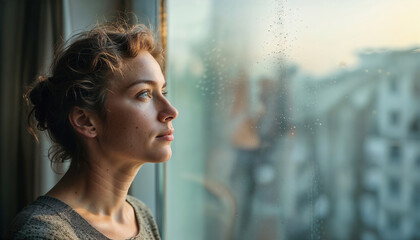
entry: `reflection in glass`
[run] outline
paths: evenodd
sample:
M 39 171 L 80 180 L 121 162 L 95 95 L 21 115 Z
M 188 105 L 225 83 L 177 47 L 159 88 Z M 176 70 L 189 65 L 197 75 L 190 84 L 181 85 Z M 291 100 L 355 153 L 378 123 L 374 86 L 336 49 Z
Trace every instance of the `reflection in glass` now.
M 419 175 L 420 138 L 419 131 L 420 71 L 418 67 L 420 58 L 420 32 L 415 23 L 420 21 L 419 3 L 407 0 L 335 1 L 236 0 L 180 0 L 168 3 L 168 79 L 171 99 L 181 112 L 175 126 L 174 155 L 167 168 L 167 220 L 166 239 L 173 239 L 393 239 L 420 239 L 419 224 L 420 220 Z

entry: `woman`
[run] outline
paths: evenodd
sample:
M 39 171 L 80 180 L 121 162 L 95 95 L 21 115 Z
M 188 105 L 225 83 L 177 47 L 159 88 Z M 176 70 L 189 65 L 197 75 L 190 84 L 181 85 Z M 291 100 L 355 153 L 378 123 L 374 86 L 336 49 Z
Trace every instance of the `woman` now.
M 172 121 L 179 114 L 166 97 L 166 83 L 158 62 L 163 58 L 160 50 L 156 48 L 151 32 L 143 25 L 129 26 L 125 24 L 110 25 L 108 24 L 80 34 L 69 45 L 56 54 L 50 77 L 41 76 L 27 94 L 29 101 L 34 105 L 30 115 L 36 119 L 38 130 L 46 130 L 55 144 L 49 152 L 53 162 L 60 162 L 71 159 L 70 168 L 58 183 L 46 194 L 27 207 L 16 217 L 9 230 L 9 238 L 86 239 L 161 239 L 149 209 L 139 200 L 126 194 L 141 165 L 148 162 L 156 163 L 168 161 L 171 156 L 170 142 L 174 140 Z

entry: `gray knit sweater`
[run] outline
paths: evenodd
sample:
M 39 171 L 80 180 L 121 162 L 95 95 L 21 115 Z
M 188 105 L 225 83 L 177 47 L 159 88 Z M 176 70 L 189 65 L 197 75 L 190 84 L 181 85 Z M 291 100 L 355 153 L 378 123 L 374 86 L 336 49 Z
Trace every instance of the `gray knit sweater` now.
M 8 234 L 6 235 L 7 239 L 109 239 L 92 226 L 74 210 L 69 206 L 63 202 L 55 198 L 47 196 L 40 196 L 37 200 L 22 210 L 16 217 L 10 226 Z M 133 206 L 139 226 L 139 234 L 131 239 L 152 240 L 160 240 L 158 229 L 150 211 L 143 202 L 131 196 L 127 196 L 127 201 Z

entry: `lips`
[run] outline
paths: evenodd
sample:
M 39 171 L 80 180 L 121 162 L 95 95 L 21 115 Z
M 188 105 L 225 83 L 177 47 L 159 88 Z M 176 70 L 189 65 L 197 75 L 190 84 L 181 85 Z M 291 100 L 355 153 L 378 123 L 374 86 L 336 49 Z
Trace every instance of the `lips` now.
M 166 131 L 157 136 L 156 138 L 160 140 L 173 141 L 174 139 L 173 132 L 175 131 L 172 129 L 170 129 Z

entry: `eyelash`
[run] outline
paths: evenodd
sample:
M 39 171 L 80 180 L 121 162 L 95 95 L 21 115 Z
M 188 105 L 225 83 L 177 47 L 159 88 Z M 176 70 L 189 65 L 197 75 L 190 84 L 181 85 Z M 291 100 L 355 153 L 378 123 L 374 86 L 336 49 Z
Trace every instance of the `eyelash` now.
M 140 92 L 139 92 L 136 97 L 139 98 L 146 98 L 146 97 L 142 97 L 145 95 L 143 94 L 147 94 L 147 98 L 150 98 L 151 96 L 150 95 L 150 91 L 148 90 L 144 90 Z
M 141 97 L 143 94 L 147 94 L 147 98 L 151 98 L 151 91 L 149 90 L 144 90 L 140 92 L 139 92 L 136 97 L 137 98 L 143 98 Z M 162 93 L 162 95 L 166 97 L 168 93 L 168 91 L 167 90 L 163 90 Z

